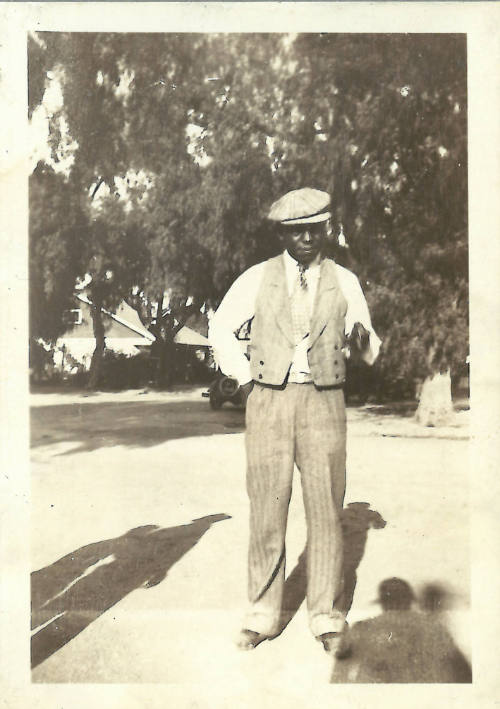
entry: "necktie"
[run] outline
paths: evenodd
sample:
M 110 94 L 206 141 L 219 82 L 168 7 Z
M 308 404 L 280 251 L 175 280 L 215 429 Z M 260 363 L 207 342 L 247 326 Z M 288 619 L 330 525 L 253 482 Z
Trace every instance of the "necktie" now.
M 294 341 L 296 345 L 304 339 L 309 334 L 310 324 L 310 319 L 309 302 L 307 288 L 307 283 L 305 275 L 307 268 L 301 264 L 297 264 L 299 272 L 291 296 L 291 307 Z
M 299 263 L 296 265 L 298 266 L 299 274 L 299 280 L 301 288 L 307 290 L 307 281 L 305 275 L 307 268 L 308 267 L 304 265 Z

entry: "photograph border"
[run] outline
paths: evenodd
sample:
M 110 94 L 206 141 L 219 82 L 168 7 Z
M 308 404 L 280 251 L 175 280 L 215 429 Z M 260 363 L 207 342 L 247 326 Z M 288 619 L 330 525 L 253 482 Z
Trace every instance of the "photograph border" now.
M 458 707 L 489 707 L 497 701 L 498 588 L 499 490 L 497 471 L 500 411 L 498 289 L 487 285 L 499 283 L 500 267 L 499 211 L 500 177 L 500 117 L 499 46 L 500 7 L 498 3 L 416 2 L 263 3 L 120 3 L 119 14 L 115 3 L 5 3 L 0 4 L 1 33 L 0 60 L 0 94 L 3 108 L 2 127 L 5 142 L 0 165 L 1 197 L 0 224 L 6 257 L 2 260 L 0 318 L 6 339 L 0 355 L 0 387 L 2 447 L 1 460 L 2 501 L 1 558 L 3 572 L 1 581 L 0 682 L 5 706 L 12 707 L 163 707 L 167 701 L 174 707 L 252 707 L 258 700 L 262 706 L 310 707 L 325 701 L 337 701 L 341 706 L 370 707 L 384 706 L 431 707 L 447 702 Z M 28 210 L 27 187 L 28 173 L 27 78 L 26 37 L 29 30 L 62 31 L 163 31 L 227 32 L 253 31 L 350 32 L 466 32 L 468 55 L 469 232 L 470 258 L 471 414 L 470 479 L 472 519 L 471 545 L 473 654 L 473 685 L 445 685 L 282 687 L 269 683 L 243 691 L 227 685 L 32 685 L 29 664 L 29 534 L 30 504 L 27 352 L 28 272 L 27 247 Z

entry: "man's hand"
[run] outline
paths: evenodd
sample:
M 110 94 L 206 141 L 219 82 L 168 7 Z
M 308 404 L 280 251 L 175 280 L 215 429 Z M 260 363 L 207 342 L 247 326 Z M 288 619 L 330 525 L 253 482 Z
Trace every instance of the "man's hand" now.
M 255 382 L 251 381 L 246 383 L 240 387 L 242 402 L 243 405 L 247 405 L 246 404 L 248 397 L 253 389 L 254 383 Z
M 348 338 L 348 343 L 352 351 L 356 352 L 361 353 L 365 351 L 369 344 L 370 336 L 369 332 L 360 322 L 356 322 L 353 327 L 351 333 Z

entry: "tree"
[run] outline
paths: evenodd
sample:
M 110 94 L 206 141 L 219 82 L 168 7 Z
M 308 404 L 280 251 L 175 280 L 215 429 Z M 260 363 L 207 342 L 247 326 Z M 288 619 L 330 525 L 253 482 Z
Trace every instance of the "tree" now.
M 257 74 L 268 77 L 270 60 L 277 52 L 269 37 L 262 46 L 241 36 L 160 37 L 155 48 L 148 47 L 148 63 L 133 65 L 134 83 L 128 106 L 136 105 L 134 116 L 130 118 L 129 135 L 143 135 L 143 116 L 148 116 L 147 134 L 157 144 L 152 156 L 142 154 L 144 167 L 151 173 L 151 188 L 136 206 L 149 254 L 149 263 L 141 286 L 147 299 L 159 303 L 155 333 L 163 344 L 159 352 L 161 373 L 168 369 L 168 361 L 175 356 L 174 337 L 189 317 L 201 307 L 217 304 L 232 278 L 260 257 L 263 207 L 271 187 L 271 162 L 266 145 L 267 134 L 256 112 L 255 98 L 267 95 L 253 86 L 253 95 L 249 90 L 253 84 L 260 86 Z M 134 37 L 135 50 L 126 61 L 133 62 L 144 45 L 144 36 Z M 146 90 L 168 76 L 155 91 Z M 266 78 L 269 92 L 273 90 L 272 78 Z M 260 54 L 249 51 L 256 46 L 261 46 Z
M 272 131 L 272 114 L 276 105 L 275 88 L 280 79 L 280 69 L 273 64 L 279 54 L 280 48 L 276 38 L 269 35 L 248 36 L 237 35 L 211 38 L 216 46 L 211 53 L 219 77 L 218 100 L 213 102 L 211 111 L 207 108 L 208 125 L 203 137 L 203 149 L 211 159 L 204 175 L 202 196 L 206 227 L 212 241 L 211 266 L 211 283 L 212 299 L 219 300 L 237 275 L 254 263 L 264 258 L 273 246 L 268 240 L 269 231 L 262 222 L 275 189 L 268 139 Z
M 50 117 L 50 139 L 53 161 L 58 162 L 65 142 L 74 158 L 68 177 L 73 196 L 81 200 L 90 216 L 81 270 L 91 279 L 88 287 L 94 306 L 93 315 L 96 344 L 91 367 L 90 387 L 96 384 L 105 344 L 101 308 L 111 309 L 136 285 L 143 287 L 150 301 L 152 288 L 158 301 L 161 318 L 166 271 L 161 259 L 165 251 L 161 242 L 166 240 L 170 243 L 169 260 L 177 247 L 181 259 L 186 257 L 186 250 L 179 242 L 178 211 L 186 197 L 185 189 L 195 190 L 194 175 L 196 167 L 187 152 L 186 135 L 190 111 L 197 105 L 200 88 L 199 68 L 192 63 L 201 40 L 183 35 L 140 35 L 60 33 L 41 33 L 31 39 L 30 54 L 33 71 L 30 86 L 30 113 L 43 96 L 43 77 L 49 68 L 59 82 L 63 99 L 62 104 Z M 162 194 L 157 190 L 158 205 L 149 200 L 146 209 L 138 207 L 148 187 L 161 176 Z M 160 245 L 156 251 L 149 249 L 149 261 L 144 258 L 147 243 Z
M 67 182 L 91 216 L 83 262 L 91 274 L 95 301 L 109 306 L 125 294 L 134 280 L 148 303 L 157 302 L 168 342 L 192 311 L 217 304 L 233 278 L 250 265 L 278 250 L 263 217 L 270 203 L 283 191 L 308 184 L 332 192 L 332 234 L 343 228 L 348 239 L 350 260 L 365 289 L 376 327 L 385 341 L 376 369 L 382 388 L 426 379 L 422 393 L 465 361 L 467 346 L 466 52 L 463 35 L 299 35 L 77 34 L 43 33 L 42 64 L 60 78 L 64 101 L 50 122 L 54 158 L 66 140 L 75 156 Z M 33 70 L 29 96 L 40 97 L 41 73 Z M 449 386 L 442 410 L 452 402 Z M 418 416 L 425 421 L 423 398 Z M 118 248 L 118 232 L 126 242 Z M 41 54 L 39 42 L 32 56 Z
M 269 99 L 273 96 L 276 78 L 269 65 L 276 56 L 276 40 L 268 36 L 209 35 L 197 49 L 198 64 L 189 99 L 185 105 L 189 123 L 185 129 L 191 137 L 188 148 L 171 164 L 167 164 L 157 176 L 144 204 L 144 222 L 149 226 L 148 247 L 151 252 L 151 266 L 145 288 L 159 293 L 167 282 L 169 292 L 168 315 L 155 330 L 163 333 L 165 359 L 174 357 L 173 337 L 186 320 L 202 306 L 216 306 L 236 275 L 276 247 L 269 243 L 268 229 L 263 226 L 263 216 L 272 188 L 272 163 L 267 145 Z M 170 172 L 174 166 L 175 180 Z
M 281 169 L 289 180 L 294 173 L 332 191 L 335 223 L 345 228 L 355 269 L 366 291 L 375 325 L 385 341 L 377 372 L 385 386 L 396 380 L 425 380 L 423 393 L 435 384 L 442 401 L 433 403 L 429 411 L 423 395 L 417 417 L 426 424 L 446 420 L 452 404 L 448 370 L 457 370 L 466 360 L 468 339 L 467 252 L 466 51 L 464 35 L 298 35 L 294 46 L 300 70 L 290 77 L 285 94 L 296 97 L 296 111 L 288 111 L 288 123 L 276 142 Z M 440 383 L 443 376 L 449 381 L 446 389 Z
M 77 276 L 90 280 L 88 290 L 93 305 L 92 312 L 96 345 L 91 366 L 89 387 L 97 386 L 105 339 L 102 309 L 113 309 L 136 283 L 143 262 L 144 246 L 139 227 L 133 218 L 131 205 L 142 196 L 142 187 L 128 187 L 127 176 L 132 164 L 127 138 L 126 104 L 122 82 L 127 80 L 121 62 L 125 37 L 121 35 L 42 33 L 30 39 L 30 114 L 42 99 L 44 90 L 43 76 L 50 75 L 59 83 L 63 100 L 49 117 L 50 143 L 53 163 L 57 165 L 64 153 L 73 157 L 73 162 L 66 177 L 64 193 L 51 196 L 59 200 L 54 217 L 61 221 L 72 220 L 74 210 L 85 216 L 80 225 L 80 249 L 76 252 L 69 249 L 68 256 L 72 263 L 63 282 L 67 290 L 74 290 Z M 117 181 L 121 176 L 123 190 L 119 192 Z
M 141 278 L 147 258 L 142 231 L 133 214 L 127 214 L 124 204 L 116 195 L 110 195 L 103 201 L 92 220 L 88 230 L 83 257 L 84 270 L 90 281 L 87 290 L 92 304 L 93 326 L 96 345 L 90 368 L 89 388 L 95 388 L 99 381 L 100 370 L 105 347 L 105 330 L 102 315 L 103 309 L 113 311 L 132 291 Z
M 53 344 L 68 326 L 64 319 L 64 312 L 72 307 L 76 280 L 80 274 L 81 260 L 84 248 L 87 225 L 87 215 L 83 212 L 68 183 L 62 175 L 57 174 L 48 166 L 40 163 L 30 177 L 29 190 L 29 273 L 30 280 L 29 299 L 30 331 L 30 355 L 34 355 L 37 350 L 36 343 L 39 338 Z

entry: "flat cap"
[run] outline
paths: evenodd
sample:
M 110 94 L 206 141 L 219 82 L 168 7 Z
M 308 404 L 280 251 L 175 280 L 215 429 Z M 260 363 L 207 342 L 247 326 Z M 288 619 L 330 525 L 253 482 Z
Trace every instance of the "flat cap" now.
M 268 216 L 271 221 L 278 222 L 284 225 L 315 223 L 326 221 L 331 215 L 328 209 L 330 202 L 330 195 L 326 192 L 310 188 L 301 188 L 287 193 L 278 200 L 272 204 Z

